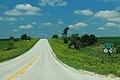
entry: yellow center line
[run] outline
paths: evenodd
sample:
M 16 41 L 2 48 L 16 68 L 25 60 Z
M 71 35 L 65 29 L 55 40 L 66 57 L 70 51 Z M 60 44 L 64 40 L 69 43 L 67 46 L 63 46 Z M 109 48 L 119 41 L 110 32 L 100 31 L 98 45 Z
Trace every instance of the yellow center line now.
M 36 55 L 32 61 L 26 65 L 21 69 L 17 72 L 8 78 L 7 80 L 11 80 L 16 77 L 16 76 L 21 75 L 25 73 L 27 68 L 30 66 L 32 66 L 32 65 L 36 60 L 39 56 L 40 54 L 39 53 L 37 54 Z

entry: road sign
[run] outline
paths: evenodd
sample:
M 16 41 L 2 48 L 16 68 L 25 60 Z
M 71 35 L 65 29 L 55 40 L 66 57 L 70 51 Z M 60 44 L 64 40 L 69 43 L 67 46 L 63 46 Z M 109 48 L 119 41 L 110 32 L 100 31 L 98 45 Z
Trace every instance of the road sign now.
M 103 52 L 105 53 L 109 53 L 109 55 L 113 53 L 114 53 L 113 43 L 104 43 L 104 47 Z
M 109 50 L 106 48 L 104 48 L 104 53 L 108 53 Z
M 114 53 L 114 49 L 112 48 L 110 48 L 109 51 L 111 54 Z
M 113 43 L 104 43 L 104 48 L 113 48 Z

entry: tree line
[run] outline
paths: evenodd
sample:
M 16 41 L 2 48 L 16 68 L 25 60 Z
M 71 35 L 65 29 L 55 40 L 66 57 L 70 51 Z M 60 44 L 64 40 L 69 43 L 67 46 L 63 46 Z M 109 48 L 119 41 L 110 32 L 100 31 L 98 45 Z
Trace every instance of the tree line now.
M 22 40 L 30 40 L 32 38 L 30 36 L 26 34 L 22 34 L 20 38 Z M 16 39 L 12 36 L 8 38 L 10 39 L 9 40 L 15 41 L 14 40 Z
M 82 47 L 95 45 L 97 42 L 97 37 L 96 36 L 92 34 L 88 35 L 89 34 L 85 34 L 81 36 L 80 36 L 77 34 L 72 34 L 71 36 L 67 36 L 69 28 L 67 27 L 63 30 L 62 37 L 65 44 L 69 44 L 68 48 L 69 46 L 69 48 L 78 49 Z M 56 34 L 51 37 L 53 38 L 59 38 L 58 35 L 57 36 Z
M 16 47 L 14 44 L 15 41 L 20 40 L 25 40 L 25 41 L 33 39 L 28 35 L 26 34 L 22 34 L 20 38 L 18 39 L 16 39 L 12 36 L 9 37 L 9 42 L 7 46 L 5 47 L 4 51 L 8 51 L 9 50 L 17 48 Z

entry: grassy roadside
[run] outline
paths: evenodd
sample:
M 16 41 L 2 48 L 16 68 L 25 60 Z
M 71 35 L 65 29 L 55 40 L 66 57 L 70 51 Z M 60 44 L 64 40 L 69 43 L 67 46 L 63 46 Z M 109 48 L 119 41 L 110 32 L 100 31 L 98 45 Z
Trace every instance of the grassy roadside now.
M 103 53 L 103 47 L 102 45 L 93 47 L 88 47 L 82 48 L 79 50 L 68 49 L 68 45 L 63 43 L 63 40 L 59 39 L 49 39 L 50 44 L 52 47 L 55 53 L 58 58 L 59 59 L 64 63 L 78 70 L 80 69 L 89 71 L 94 72 L 100 74 L 108 75 L 109 74 L 113 74 L 117 76 L 120 76 L 120 54 L 114 54 L 110 57 L 107 55 Z
M 7 50 L 9 51 L 4 51 L 4 48 L 8 45 L 9 41 L 8 40 L 2 41 L 0 41 L 0 62 L 8 60 L 16 57 L 22 54 L 30 49 L 38 40 L 39 39 L 31 39 L 30 41 L 18 40 L 14 42 L 15 48 L 16 49 Z

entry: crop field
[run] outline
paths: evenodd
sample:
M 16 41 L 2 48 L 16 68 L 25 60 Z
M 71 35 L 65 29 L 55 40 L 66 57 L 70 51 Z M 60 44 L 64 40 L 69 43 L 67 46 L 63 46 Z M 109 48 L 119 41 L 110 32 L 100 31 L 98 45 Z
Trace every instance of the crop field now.
M 5 50 L 8 46 L 10 43 L 10 41 L 8 40 L 0 40 L 0 62 L 8 60 L 16 57 L 22 54 L 31 48 L 38 40 L 39 39 L 32 39 L 28 41 L 22 40 L 18 40 L 13 42 L 13 43 L 15 47 L 15 48 L 9 50 Z
M 102 44 L 107 42 L 108 43 L 113 43 L 115 48 L 119 43 L 120 46 L 120 37 L 100 37 L 99 36 L 98 41 Z
M 110 56 L 108 54 L 104 54 L 103 51 L 103 43 L 111 42 L 114 43 L 119 44 L 120 38 L 99 38 L 99 41 L 102 42 L 99 46 L 94 46 L 82 48 L 78 49 L 80 50 L 70 49 L 68 48 L 68 44 L 64 44 L 62 39 L 49 39 L 50 44 L 55 53 L 58 58 L 59 59 L 64 63 L 78 70 L 80 70 L 80 69 L 89 71 L 94 72 L 100 74 L 107 75 L 112 74 L 116 76 L 120 76 L 120 54 L 115 53 Z

